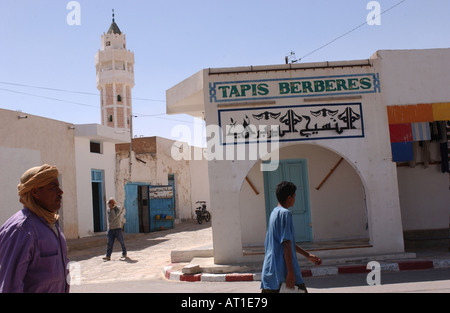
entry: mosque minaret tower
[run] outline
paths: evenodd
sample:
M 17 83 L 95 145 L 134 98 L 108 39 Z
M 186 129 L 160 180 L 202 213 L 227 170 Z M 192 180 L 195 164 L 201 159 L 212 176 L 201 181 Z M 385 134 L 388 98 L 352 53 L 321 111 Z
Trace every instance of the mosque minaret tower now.
M 118 131 L 126 131 L 130 130 L 130 118 L 132 114 L 132 101 L 131 90 L 134 86 L 134 53 L 126 48 L 126 36 L 121 31 L 115 21 L 114 11 L 113 10 L 112 23 L 107 33 L 103 33 L 101 40 L 101 48 L 97 53 L 95 59 L 97 78 L 97 88 L 100 92 L 101 110 L 101 124 L 114 128 Z

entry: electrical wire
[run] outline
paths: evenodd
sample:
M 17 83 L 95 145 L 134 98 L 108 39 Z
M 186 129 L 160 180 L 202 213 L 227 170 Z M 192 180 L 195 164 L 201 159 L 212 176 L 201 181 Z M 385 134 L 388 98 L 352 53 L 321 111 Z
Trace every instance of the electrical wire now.
M 31 88 L 54 91 L 70 93 L 80 94 L 98 96 L 98 94 L 94 93 L 85 92 L 69 90 L 52 88 L 46 87 L 42 87 L 29 85 L 21 84 L 6 82 L 0 82 L 0 84 L 2 84 L 16 86 Z M 130 99 L 135 100 L 145 101 L 156 102 L 166 102 L 163 100 L 159 100 L 143 98 L 135 98 L 133 97 Z
M 28 93 L 24 92 L 0 88 L 1 91 L 3 91 L 15 93 L 29 96 L 46 99 L 48 100 L 52 100 L 56 101 L 69 103 L 79 105 L 88 107 L 99 108 L 98 106 L 91 105 L 82 103 L 65 100 L 60 99 L 51 97 L 44 96 L 33 94 Z
M 367 22 L 366 20 L 365 22 L 357 26 L 351 30 L 339 36 L 325 44 L 318 48 L 308 53 L 299 59 L 301 60 L 322 49 L 326 47 L 340 39 L 349 34 L 355 31 L 368 23 Z M 376 15 L 376 17 L 380 16 L 385 13 L 393 9 L 398 6 L 407 1 L 408 0 L 402 0 L 402 1 L 381 12 L 380 14 Z
M 100 109 L 100 106 L 93 105 L 77 102 L 51 97 L 33 94 L 32 93 L 2 88 L 0 88 L 0 91 L 4 91 L 28 96 L 50 100 L 78 105 L 88 107 Z M 171 117 L 164 113 L 150 114 L 134 113 L 138 118 L 145 117 L 156 118 L 160 119 L 169 120 L 175 122 L 187 123 L 191 123 L 190 121 L 186 121 Z M 42 87 L 4 82 L 0 82 L 0 84 L 4 84 L 17 86 L 24 87 L 34 88 L 38 89 L 56 91 L 67 92 L 81 94 L 93 95 L 98 96 L 97 94 L 89 93 L 86 92 L 72 91 L 52 88 Z M 142 98 L 139 100 L 154 101 L 163 101 L 159 100 L 143 99 Z M 134 99 L 140 99 L 138 98 L 131 98 Z

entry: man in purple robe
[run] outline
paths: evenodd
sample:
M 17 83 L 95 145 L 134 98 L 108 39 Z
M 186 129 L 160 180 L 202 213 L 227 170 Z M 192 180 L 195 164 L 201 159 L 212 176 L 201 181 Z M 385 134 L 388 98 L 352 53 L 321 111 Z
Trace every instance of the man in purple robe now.
M 68 267 L 67 248 L 65 238 L 57 222 L 59 217 L 57 213 L 61 206 L 63 192 L 60 188 L 58 178 L 59 173 L 56 167 L 47 165 L 31 168 L 22 175 L 18 189 L 19 200 L 25 207 L 8 219 L 0 229 L 0 293 L 24 292 L 29 293 L 69 293 L 69 285 L 66 279 L 68 275 Z

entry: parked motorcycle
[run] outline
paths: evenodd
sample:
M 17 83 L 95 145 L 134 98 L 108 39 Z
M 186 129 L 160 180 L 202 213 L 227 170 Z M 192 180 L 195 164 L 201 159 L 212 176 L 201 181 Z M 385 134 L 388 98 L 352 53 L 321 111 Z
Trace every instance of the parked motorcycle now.
M 210 212 L 207 211 L 206 205 L 206 201 L 197 201 L 196 203 L 200 204 L 200 206 L 195 209 L 196 217 L 198 223 L 201 225 L 204 219 L 207 222 L 209 222 L 211 218 L 211 216 Z

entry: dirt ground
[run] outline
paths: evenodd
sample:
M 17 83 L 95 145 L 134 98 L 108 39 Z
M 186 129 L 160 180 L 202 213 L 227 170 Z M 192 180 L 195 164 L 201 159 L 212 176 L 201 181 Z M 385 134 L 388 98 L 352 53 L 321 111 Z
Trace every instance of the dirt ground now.
M 79 273 L 78 279 L 80 279 L 82 284 L 127 281 L 146 279 L 164 279 L 163 274 L 163 268 L 170 264 L 170 253 L 174 250 L 184 250 L 208 246 L 212 246 L 212 233 L 211 222 L 200 225 L 195 221 L 187 221 L 176 225 L 173 229 L 144 234 L 133 235 L 125 236 L 125 243 L 128 254 L 126 259 L 121 258 L 121 248 L 118 241 L 115 242 L 111 261 L 103 261 L 106 251 L 106 244 L 102 244 L 92 247 L 84 248 L 80 250 L 69 249 L 69 258 L 73 263 L 71 269 L 72 273 Z M 84 239 L 79 239 L 78 245 Z

